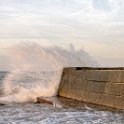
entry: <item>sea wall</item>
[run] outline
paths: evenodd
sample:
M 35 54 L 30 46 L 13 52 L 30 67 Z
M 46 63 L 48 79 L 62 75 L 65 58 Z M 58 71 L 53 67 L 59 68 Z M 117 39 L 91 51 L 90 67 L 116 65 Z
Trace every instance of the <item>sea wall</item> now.
M 85 102 L 98 104 L 107 106 L 119 109 L 123 109 L 124 111 L 124 68 L 99 68 L 81 67 L 75 67 L 71 68 L 65 68 L 63 71 L 63 72 L 60 84 L 59 92 L 59 96 L 70 98 L 81 101 Z

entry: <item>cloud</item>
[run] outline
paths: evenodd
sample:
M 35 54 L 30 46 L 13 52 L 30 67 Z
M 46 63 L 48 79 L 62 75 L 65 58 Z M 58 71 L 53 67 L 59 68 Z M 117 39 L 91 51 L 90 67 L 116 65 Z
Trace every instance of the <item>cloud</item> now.
M 99 51 L 103 48 L 110 50 L 116 49 L 108 45 L 117 42 L 118 43 L 124 44 L 123 40 L 124 40 L 124 2 L 123 0 L 0 0 L 0 39 L 3 39 L 4 39 L 6 45 L 14 39 L 14 41 L 19 38 L 26 39 L 38 39 L 36 42 L 40 39 L 45 39 L 45 41 L 49 41 L 55 44 L 61 44 L 64 46 L 69 42 L 76 42 L 75 45 L 79 46 L 84 43 L 89 45 L 84 45 L 88 50 L 91 49 L 90 52 L 97 56 L 98 54 L 102 56 L 106 55 L 110 51 L 107 51 L 104 55 L 104 51 Z M 124 51 L 122 47 L 119 47 L 120 51 Z M 95 46 L 100 46 L 100 50 L 96 48 Z M 0 41 L 0 47 L 2 45 L 1 40 Z M 7 43 L 5 39 L 9 39 Z M 121 53 L 117 51 L 118 55 Z M 21 42 L 23 40 L 18 40 Z M 110 49 L 106 47 L 109 46 Z
M 110 7 L 112 7 L 110 3 L 109 4 L 109 0 L 93 0 L 93 7 L 98 10 L 103 11 L 111 11 L 112 8 Z
M 108 37 L 112 39 L 112 37 L 119 36 L 120 28 L 119 24 L 120 25 L 124 26 L 124 14 L 123 7 L 124 9 L 124 4 L 123 0 L 68 0 L 25 0 L 3 0 L 5 1 L 0 1 L 0 28 L 1 26 L 0 34 L 0 38 L 42 38 L 50 40 L 51 39 L 60 40 L 64 40 L 68 39 L 72 40 L 74 38 L 88 38 L 90 39 L 95 37 L 97 41 L 100 37 L 103 39 L 108 38 Z M 124 31 L 122 29 L 121 31 L 121 36 L 123 39 L 123 35 Z M 114 26 L 114 31 L 113 29 Z

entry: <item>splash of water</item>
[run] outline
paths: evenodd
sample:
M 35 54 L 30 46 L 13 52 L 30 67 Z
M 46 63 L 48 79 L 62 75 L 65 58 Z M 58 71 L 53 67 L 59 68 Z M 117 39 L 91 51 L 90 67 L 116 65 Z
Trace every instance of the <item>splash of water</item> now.
M 67 67 L 72 66 L 70 67 L 79 66 L 92 66 L 96 65 L 95 63 L 88 54 L 81 49 L 76 51 L 73 45 L 70 45 L 70 50 L 68 50 L 58 47 L 59 46 L 43 47 L 42 45 L 35 43 L 30 44 L 24 43 L 23 44 L 19 44 L 14 46 L 9 50 L 11 58 L 11 64 L 13 69 L 12 70 L 5 79 L 3 85 L 3 89 L 4 97 L 0 97 L 0 102 L 19 102 L 17 103 L 24 102 L 34 102 L 36 101 L 36 97 L 41 96 L 48 97 L 57 95 L 59 84 L 61 77 L 63 67 Z

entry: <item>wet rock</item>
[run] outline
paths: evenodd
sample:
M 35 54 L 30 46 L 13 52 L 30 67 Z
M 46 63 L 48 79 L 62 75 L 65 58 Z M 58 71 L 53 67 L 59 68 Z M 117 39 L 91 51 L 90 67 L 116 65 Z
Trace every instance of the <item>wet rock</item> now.
M 55 107 L 59 108 L 63 107 L 62 106 L 58 98 L 56 97 L 37 97 L 37 103 L 47 104 L 52 105 Z

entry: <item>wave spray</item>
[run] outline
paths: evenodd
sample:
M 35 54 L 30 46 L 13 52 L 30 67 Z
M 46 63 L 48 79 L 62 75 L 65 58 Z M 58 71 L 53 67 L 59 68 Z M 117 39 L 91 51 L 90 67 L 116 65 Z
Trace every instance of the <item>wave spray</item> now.
M 8 103 L 13 102 L 19 103 L 26 102 L 34 102 L 36 101 L 36 97 L 40 96 L 49 97 L 57 95 L 59 85 L 63 68 L 65 67 L 88 66 L 96 66 L 96 64 L 88 54 L 81 49 L 79 50 L 75 50 L 74 46 L 70 43 L 70 48 L 69 50 L 56 46 L 43 47 L 42 45 L 35 43 L 26 44 L 28 43 L 23 43 L 21 44 L 17 44 L 10 48 L 9 50 L 11 61 L 12 70 L 10 71 L 4 80 L 3 85 L 3 97 L 0 97 L 0 102 Z

